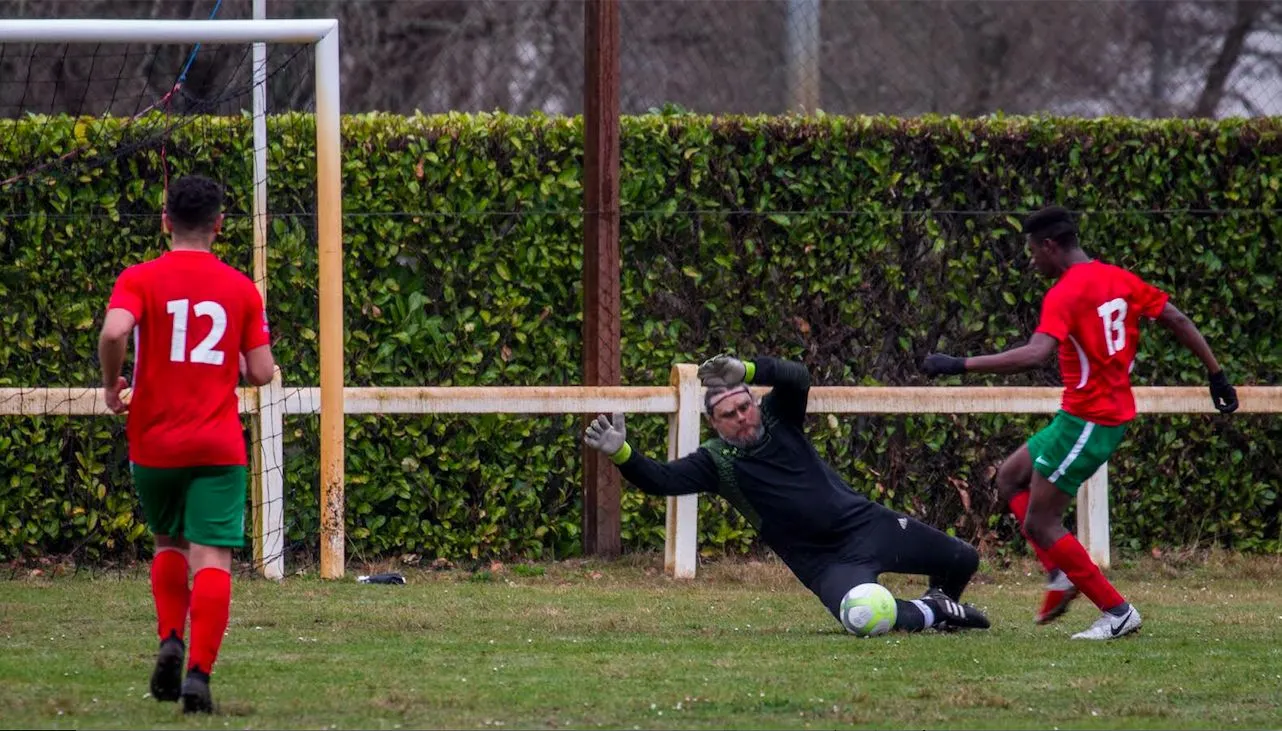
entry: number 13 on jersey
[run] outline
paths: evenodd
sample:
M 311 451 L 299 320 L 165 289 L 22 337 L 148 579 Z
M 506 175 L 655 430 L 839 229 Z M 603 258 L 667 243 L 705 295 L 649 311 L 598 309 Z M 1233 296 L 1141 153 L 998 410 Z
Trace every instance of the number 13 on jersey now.
M 1113 356 L 1124 349 L 1126 345 L 1126 336 L 1125 325 L 1127 310 L 1127 301 L 1123 298 L 1115 298 L 1099 306 L 1096 311 L 1103 321 L 1104 333 L 1109 356 Z

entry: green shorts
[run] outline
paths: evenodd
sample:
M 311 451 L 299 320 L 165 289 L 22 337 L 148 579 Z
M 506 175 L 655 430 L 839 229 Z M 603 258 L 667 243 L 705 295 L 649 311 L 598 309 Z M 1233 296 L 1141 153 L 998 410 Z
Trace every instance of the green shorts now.
M 247 470 L 245 466 L 208 466 L 181 468 L 151 468 L 133 464 L 132 469 L 133 479 L 148 526 L 154 534 L 185 538 L 189 542 L 210 546 L 238 548 L 244 545 Z
M 1124 437 L 1126 425 L 1106 426 L 1090 422 L 1060 410 L 1049 425 L 1034 435 L 1027 443 L 1034 469 L 1063 491 L 1071 495 L 1076 495 L 1082 483 L 1089 479 L 1109 458 Z

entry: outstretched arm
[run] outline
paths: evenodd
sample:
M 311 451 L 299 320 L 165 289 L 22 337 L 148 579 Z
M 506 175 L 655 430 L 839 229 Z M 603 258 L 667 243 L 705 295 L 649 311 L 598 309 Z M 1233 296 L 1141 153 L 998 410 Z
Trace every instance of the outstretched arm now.
M 710 456 L 701 449 L 690 455 L 665 463 L 653 460 L 633 450 L 626 440 L 626 429 L 623 414 L 614 414 L 612 418 L 601 415 L 591 422 L 585 433 L 584 442 L 589 446 L 607 455 L 618 467 L 623 477 L 645 493 L 653 495 L 671 496 L 716 491 L 718 483 L 716 468 Z
M 1044 333 L 1035 332 L 1027 343 L 997 354 L 977 356 L 963 359 L 965 371 L 972 372 L 1005 374 L 1021 372 L 1039 367 L 1055 354 L 1058 343 L 1056 339 Z
M 1208 343 L 1190 318 L 1168 301 L 1156 319 L 1157 323 L 1173 333 L 1178 341 L 1201 360 L 1209 375 L 1222 371 Z
M 1034 369 L 1040 366 L 1055 353 L 1058 343 L 1067 339 L 1070 329 L 1068 314 L 1069 309 L 1064 290 L 1054 286 L 1043 299 L 1039 324 L 1027 344 L 996 354 L 964 358 L 931 353 L 922 364 L 921 369 L 927 376 L 963 374 L 970 371 L 987 373 L 1008 374 Z
M 624 478 L 644 492 L 651 495 L 673 496 L 707 492 L 716 492 L 718 484 L 715 465 L 710 457 L 701 449 L 691 454 L 666 463 L 657 461 L 631 450 L 628 459 L 618 464 L 620 472 Z
M 808 404 L 808 393 L 811 381 L 808 369 L 802 363 L 770 357 L 757 357 L 753 362 L 748 381 L 755 384 L 772 386 L 771 392 L 763 399 L 763 403 L 782 420 L 799 427 L 804 423 Z
M 922 365 L 922 370 L 927 376 L 944 375 L 953 375 L 970 372 L 1006 374 L 1019 372 L 1037 368 L 1055 353 L 1058 343 L 1054 337 L 1042 332 L 1035 332 L 1027 343 L 1000 353 L 965 358 L 933 353 L 927 356 Z
M 1233 413 L 1239 406 L 1235 390 L 1228 380 L 1205 339 L 1191 319 L 1168 301 L 1155 321 L 1172 332 L 1180 343 L 1201 360 L 1207 370 L 1210 382 L 1210 391 L 1215 408 L 1224 413 Z

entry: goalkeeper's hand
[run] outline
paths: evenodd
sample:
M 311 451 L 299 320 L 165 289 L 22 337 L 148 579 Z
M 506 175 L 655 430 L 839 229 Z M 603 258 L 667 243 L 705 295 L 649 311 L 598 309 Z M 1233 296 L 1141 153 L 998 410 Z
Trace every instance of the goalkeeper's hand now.
M 940 375 L 958 375 L 966 372 L 965 359 L 944 354 L 932 353 L 927 356 L 921 366 L 922 372 L 929 377 Z
M 1235 389 L 1229 382 L 1224 372 L 1221 370 L 1209 375 L 1210 384 L 1209 388 L 1214 406 L 1219 412 L 1228 414 L 1236 411 L 1239 405 Z
M 703 386 L 733 388 L 743 383 L 747 373 L 747 368 L 743 361 L 735 357 L 722 354 L 707 360 L 699 366 L 697 374 Z
M 590 447 L 599 451 L 612 458 L 619 454 L 626 447 L 626 430 L 624 414 L 615 413 L 610 420 L 603 413 L 589 423 L 584 436 L 584 442 Z

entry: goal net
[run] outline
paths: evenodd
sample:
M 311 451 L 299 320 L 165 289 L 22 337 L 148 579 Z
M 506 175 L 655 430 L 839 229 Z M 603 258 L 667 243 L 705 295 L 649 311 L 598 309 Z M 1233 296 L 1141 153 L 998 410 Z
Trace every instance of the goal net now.
M 241 407 L 253 474 L 246 511 L 246 547 L 236 555 L 238 567 L 278 577 L 285 572 L 284 556 L 315 560 L 322 519 L 317 481 L 341 484 L 341 474 L 319 475 L 318 444 L 318 390 L 287 385 L 320 383 L 322 286 L 319 243 L 337 233 L 338 210 L 318 215 L 318 175 L 337 164 L 337 29 L 335 21 L 6 21 L 0 25 L 0 445 L 0 471 L 6 483 L 0 494 L 0 559 L 61 555 L 76 561 L 128 560 L 145 541 L 146 527 L 131 484 L 123 418 L 108 414 L 101 396 L 97 339 L 113 281 L 124 267 L 162 255 L 168 245 L 159 220 L 168 184 L 182 175 L 202 173 L 226 188 L 226 222 L 213 250 L 220 258 L 255 279 L 267 302 L 269 322 L 285 312 L 291 322 L 313 322 L 313 327 L 272 333 L 282 378 L 264 389 L 242 388 Z M 329 62 L 336 78 L 328 89 L 315 80 Z M 329 131 L 331 143 L 318 143 L 318 128 Z M 332 33 L 334 50 L 316 45 Z M 132 345 L 124 374 L 131 377 Z M 337 200 L 337 172 L 329 193 Z

